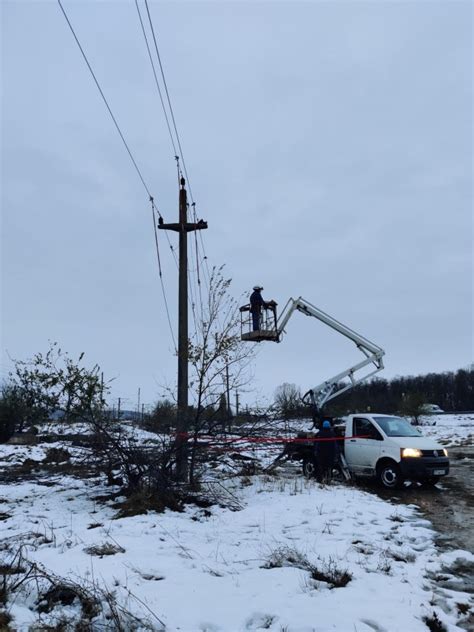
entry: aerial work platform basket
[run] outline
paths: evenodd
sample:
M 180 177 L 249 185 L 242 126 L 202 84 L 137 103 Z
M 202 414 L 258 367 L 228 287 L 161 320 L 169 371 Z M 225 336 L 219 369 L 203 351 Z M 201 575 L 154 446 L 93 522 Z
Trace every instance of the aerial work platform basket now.
M 279 342 L 279 333 L 277 327 L 277 315 L 276 310 L 277 304 L 273 301 L 268 301 L 259 313 L 259 329 L 253 329 L 253 319 L 249 304 L 240 307 L 241 323 L 241 340 L 254 342 L 269 341 Z

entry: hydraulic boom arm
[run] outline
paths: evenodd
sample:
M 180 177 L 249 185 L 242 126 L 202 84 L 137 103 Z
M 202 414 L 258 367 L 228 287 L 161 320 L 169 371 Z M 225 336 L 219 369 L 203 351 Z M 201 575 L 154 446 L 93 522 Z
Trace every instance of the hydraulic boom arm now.
M 354 342 L 357 347 L 366 358 L 308 391 L 303 397 L 304 401 L 309 401 L 318 409 L 330 400 L 338 396 L 377 373 L 383 369 L 383 362 L 384 350 L 302 298 L 296 299 L 290 298 L 277 321 L 277 340 L 281 337 L 290 318 L 296 310 L 306 315 L 314 317 Z M 362 370 L 369 366 L 369 373 Z

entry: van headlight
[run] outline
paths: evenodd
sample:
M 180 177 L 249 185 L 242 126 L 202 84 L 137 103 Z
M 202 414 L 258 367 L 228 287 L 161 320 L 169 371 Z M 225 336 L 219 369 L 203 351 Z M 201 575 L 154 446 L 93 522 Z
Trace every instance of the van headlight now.
M 401 451 L 401 457 L 404 458 L 420 457 L 422 456 L 422 452 L 420 449 L 414 448 L 402 448 Z
M 445 449 L 442 450 L 445 457 L 448 457 L 448 453 L 447 449 L 443 448 Z

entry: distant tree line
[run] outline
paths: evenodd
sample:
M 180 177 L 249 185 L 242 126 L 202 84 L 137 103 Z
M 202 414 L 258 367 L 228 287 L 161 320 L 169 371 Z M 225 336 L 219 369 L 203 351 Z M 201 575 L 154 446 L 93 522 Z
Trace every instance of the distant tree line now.
M 460 369 L 455 372 L 431 373 L 419 376 L 396 377 L 391 380 L 376 378 L 359 385 L 331 401 L 324 408 L 324 414 L 336 416 L 359 411 L 376 411 L 406 414 L 417 418 L 424 403 L 436 404 L 445 411 L 474 411 L 474 369 Z M 276 388 L 274 399 L 274 406 L 279 415 L 286 419 L 311 416 L 310 408 L 303 404 L 301 398 L 301 390 L 297 385 L 285 383 Z
M 390 380 L 378 378 L 359 385 L 328 404 L 326 408 L 334 414 L 341 414 L 351 411 L 360 411 L 368 409 L 390 413 L 400 412 L 406 408 L 406 404 L 415 398 L 424 403 L 436 404 L 446 411 L 474 411 L 474 369 L 460 369 L 455 372 L 431 373 L 425 375 L 397 377 Z

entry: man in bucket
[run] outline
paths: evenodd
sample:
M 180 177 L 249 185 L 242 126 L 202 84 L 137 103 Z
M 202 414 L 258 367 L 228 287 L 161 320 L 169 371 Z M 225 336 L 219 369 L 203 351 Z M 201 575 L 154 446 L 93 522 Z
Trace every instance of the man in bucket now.
M 269 305 L 264 300 L 260 292 L 264 289 L 259 285 L 253 286 L 253 291 L 250 297 L 250 310 L 252 317 L 253 332 L 260 330 L 260 324 L 262 308 L 265 308 Z

